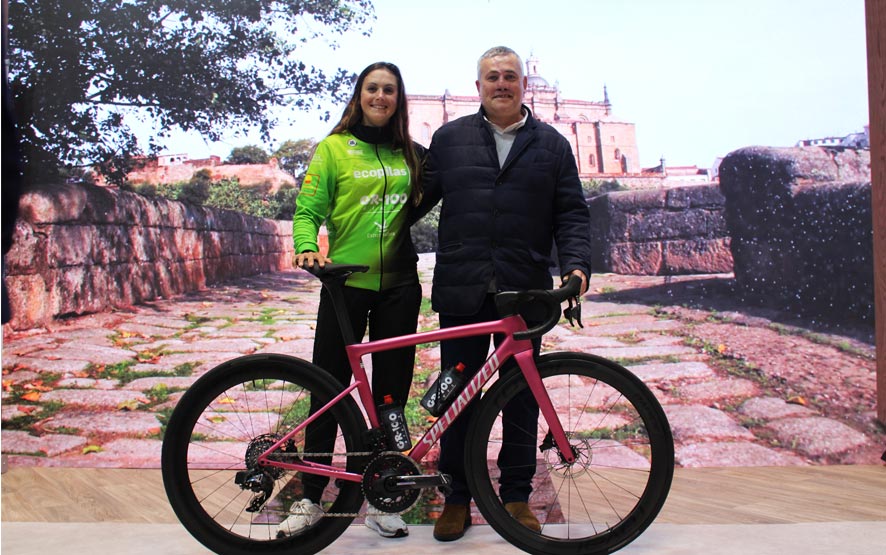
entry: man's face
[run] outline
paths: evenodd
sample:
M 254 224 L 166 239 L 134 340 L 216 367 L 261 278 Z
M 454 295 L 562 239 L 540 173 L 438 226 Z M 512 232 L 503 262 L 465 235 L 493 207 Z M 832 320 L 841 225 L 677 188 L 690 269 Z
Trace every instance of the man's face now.
M 476 82 L 482 105 L 486 112 L 489 119 L 498 125 L 503 126 L 509 125 L 520 120 L 523 95 L 526 84 L 526 79 L 523 75 L 517 58 L 513 55 L 505 55 L 481 60 L 479 78 Z

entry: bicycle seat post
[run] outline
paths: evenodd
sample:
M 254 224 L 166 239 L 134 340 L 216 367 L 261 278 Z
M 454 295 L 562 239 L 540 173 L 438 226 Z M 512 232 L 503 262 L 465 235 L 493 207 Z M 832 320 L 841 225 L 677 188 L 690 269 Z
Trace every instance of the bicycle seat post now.
M 343 286 L 348 276 L 337 276 L 323 280 L 323 286 L 329 294 L 332 302 L 335 314 L 341 330 L 343 340 L 345 345 L 351 345 L 357 342 L 354 334 L 353 329 L 349 315 L 346 309 L 346 305 L 343 292 Z
M 364 272 L 368 270 L 368 266 L 335 264 L 327 264 L 323 267 L 317 266 L 302 266 L 302 268 L 320 279 L 323 287 L 329 295 L 333 305 L 334 312 L 342 333 L 342 336 L 345 346 L 357 343 L 357 338 L 355 338 L 351 321 L 347 311 L 343 291 L 343 287 L 348 277 L 355 272 Z

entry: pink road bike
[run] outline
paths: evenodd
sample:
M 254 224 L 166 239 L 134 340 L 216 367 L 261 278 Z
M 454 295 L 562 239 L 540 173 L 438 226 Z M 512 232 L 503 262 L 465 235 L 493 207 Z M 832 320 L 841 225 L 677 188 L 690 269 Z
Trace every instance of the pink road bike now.
M 569 301 L 565 316 L 580 323 L 579 280 L 571 279 L 561 289 L 500 293 L 496 299 L 501 316 L 499 320 L 359 343 L 348 337 L 350 326 L 342 306 L 341 287 L 348 275 L 366 267 L 330 264 L 310 269 L 330 292 L 343 330 L 354 381 L 346 387 L 311 362 L 280 354 L 248 355 L 223 363 L 202 376 L 185 392 L 167 421 L 162 450 L 162 474 L 169 501 L 184 527 L 206 547 L 222 555 L 286 554 L 309 555 L 328 547 L 365 508 L 364 499 L 383 511 L 402 514 L 414 504 L 424 488 L 447 489 L 450 479 L 445 474 L 421 472 L 421 460 L 472 399 L 482 397 L 468 434 L 465 458 L 469 486 L 482 517 L 507 541 L 530 554 L 610 554 L 634 540 L 651 524 L 665 502 L 673 476 L 674 452 L 671 430 L 660 404 L 641 380 L 619 364 L 591 354 L 558 351 L 534 356 L 531 338 L 542 336 L 559 322 L 561 303 Z M 374 352 L 490 333 L 505 337 L 444 413 L 424 430 L 407 453 L 391 450 L 383 432 L 362 358 Z M 499 452 L 506 441 L 532 445 L 536 455 L 530 506 L 542 525 L 540 533 L 530 530 L 511 517 L 498 496 Z M 297 535 L 278 537 L 277 525 L 289 515 L 289 506 L 302 498 L 305 477 L 312 474 L 329 478 L 320 503 L 327 515 Z M 523 438 L 503 437 L 502 409 L 529 389 L 540 410 L 536 429 L 522 431 Z M 309 427 L 322 423 L 336 438 L 332 451 L 316 451 Z M 548 318 L 530 329 L 520 313 L 530 305 L 542 306 Z M 512 359 L 519 369 L 497 376 L 496 372 Z

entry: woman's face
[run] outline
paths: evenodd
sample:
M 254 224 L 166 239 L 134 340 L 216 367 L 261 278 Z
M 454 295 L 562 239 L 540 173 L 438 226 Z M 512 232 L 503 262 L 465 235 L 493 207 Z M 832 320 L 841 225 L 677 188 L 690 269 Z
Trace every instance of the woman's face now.
M 369 73 L 364 79 L 361 91 L 360 102 L 363 113 L 363 124 L 368 126 L 381 127 L 385 126 L 396 111 L 398 99 L 398 84 L 396 76 L 387 69 L 376 69 Z

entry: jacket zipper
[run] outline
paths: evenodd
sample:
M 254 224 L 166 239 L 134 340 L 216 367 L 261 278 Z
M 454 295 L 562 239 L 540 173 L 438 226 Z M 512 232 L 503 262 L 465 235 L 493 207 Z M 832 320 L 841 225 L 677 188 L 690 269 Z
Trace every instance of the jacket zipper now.
M 381 199 L 381 221 L 379 241 L 379 291 L 381 292 L 383 288 L 384 270 L 384 239 L 386 223 L 385 214 L 388 182 L 385 167 L 380 155 L 378 144 L 374 144 L 376 157 L 380 164 L 384 181 L 383 192 Z

